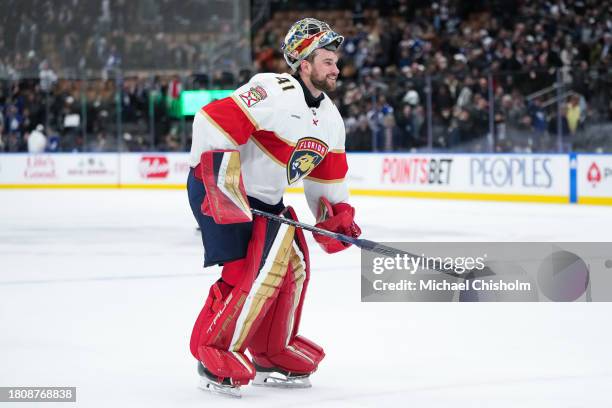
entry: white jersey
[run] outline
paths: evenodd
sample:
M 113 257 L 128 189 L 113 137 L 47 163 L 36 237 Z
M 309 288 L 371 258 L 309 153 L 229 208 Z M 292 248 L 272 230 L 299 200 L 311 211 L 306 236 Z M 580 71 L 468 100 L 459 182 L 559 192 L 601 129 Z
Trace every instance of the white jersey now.
M 190 164 L 194 168 L 200 163 L 200 156 L 204 151 L 236 149 L 240 152 L 242 174 L 247 195 L 271 205 L 279 203 L 287 187 L 303 180 L 307 201 L 315 217 L 319 199 L 323 195 L 333 204 L 348 201 L 348 189 L 345 179 L 347 168 L 345 149 L 345 131 L 343 121 L 336 107 L 326 94 L 318 107 L 308 107 L 301 84 L 292 75 L 264 73 L 256 75 L 246 84 L 235 91 L 230 97 L 215 101 L 203 107 L 194 117 Z

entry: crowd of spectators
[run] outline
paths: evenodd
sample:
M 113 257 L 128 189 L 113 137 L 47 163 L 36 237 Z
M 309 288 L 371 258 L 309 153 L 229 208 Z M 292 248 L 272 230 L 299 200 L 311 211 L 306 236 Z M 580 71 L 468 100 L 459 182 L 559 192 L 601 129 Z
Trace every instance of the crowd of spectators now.
M 0 87 L 0 151 L 16 152 L 27 151 L 29 134 L 39 126 L 48 139 L 46 151 L 84 151 L 99 152 L 110 151 L 183 150 L 187 144 L 187 131 L 186 120 L 176 108 L 179 92 L 184 86 L 179 76 L 175 76 L 127 77 L 118 82 L 114 79 L 78 80 L 58 79 L 47 89 L 42 88 L 39 79 L 24 79 L 13 82 L 7 93 L 6 88 Z M 196 83 L 195 76 L 190 83 Z
M 59 2 L 51 0 L 3 0 L 0 4 L 0 77 L 37 76 L 40 63 L 46 60 L 62 77 L 74 77 L 81 74 L 98 77 L 116 69 L 127 70 L 179 69 L 187 71 L 206 71 L 213 65 L 219 68 L 234 69 L 250 62 L 249 36 L 244 33 L 250 28 L 245 24 L 236 24 L 236 21 L 248 21 L 248 16 L 237 15 L 235 11 L 243 9 L 248 13 L 249 7 L 236 7 L 236 3 L 223 0 L 185 0 L 181 1 L 169 0 L 67 0 Z M 240 0 L 240 6 L 248 5 L 248 0 Z M 215 60 L 207 59 L 213 55 Z
M 360 8 L 359 3 L 350 11 L 320 10 L 314 16 L 322 18 L 347 37 L 344 46 L 337 103 L 346 121 L 348 147 L 357 150 L 407 150 L 424 147 L 445 148 L 489 150 L 493 140 L 498 151 L 556 150 L 559 122 L 564 143 L 580 147 L 579 133 L 584 136 L 589 124 L 612 122 L 611 90 L 612 86 L 612 2 L 589 0 L 567 1 L 497 1 L 467 2 L 440 0 L 430 3 L 397 0 L 380 2 L 377 8 Z M 280 54 L 275 51 L 285 31 L 284 21 L 297 20 L 303 11 L 287 11 L 276 15 L 255 36 L 253 45 L 257 67 L 262 70 L 280 70 L 284 68 Z
M 288 70 L 278 48 L 290 23 L 307 15 L 325 20 L 346 37 L 340 63 L 341 72 L 338 90 L 332 96 L 345 120 L 348 150 L 382 150 L 447 149 L 513 151 L 557 151 L 560 133 L 565 148 L 612 149 L 612 142 L 605 139 L 612 129 L 612 63 L 612 2 L 588 0 L 564 1 L 476 1 L 440 0 L 433 2 L 403 0 L 272 2 L 273 15 L 247 39 L 247 25 L 232 26 L 221 12 L 205 24 L 197 23 L 199 0 L 178 3 L 170 0 L 72 0 L 55 4 L 49 0 L 6 0 L 1 7 L 9 11 L 0 18 L 0 151 L 25 151 L 29 134 L 42 124 L 50 149 L 101 151 L 117 149 L 140 150 L 180 150 L 188 148 L 189 129 L 184 126 L 187 119 L 173 115 L 172 106 L 182 88 L 233 88 L 244 82 L 255 72 Z M 205 2 L 221 10 L 227 3 L 220 0 Z M 245 62 L 252 47 L 253 64 Z M 230 52 L 218 45 L 231 43 Z M 151 72 L 162 68 L 176 71 Z
M 0 3 L 0 151 L 24 151 L 27 147 L 27 138 L 40 124 L 48 140 L 47 150 L 56 151 L 88 150 L 103 151 L 118 149 L 142 150 L 147 149 L 182 149 L 186 146 L 184 121 L 176 117 L 173 107 L 178 92 L 183 88 L 232 87 L 238 82 L 240 68 L 251 64 L 249 25 L 244 23 L 249 21 L 248 0 L 233 1 L 221 0 L 187 0 L 179 2 L 172 0 L 68 0 L 60 2 L 49 0 L 5 0 Z

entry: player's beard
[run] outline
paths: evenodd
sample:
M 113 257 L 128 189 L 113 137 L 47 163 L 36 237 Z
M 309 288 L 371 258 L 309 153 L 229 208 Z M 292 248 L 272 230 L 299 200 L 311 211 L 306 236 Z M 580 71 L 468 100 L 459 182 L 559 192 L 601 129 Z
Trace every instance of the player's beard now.
M 319 75 L 317 71 L 313 69 L 310 76 L 310 80 L 314 87 L 324 92 L 329 93 L 335 91 L 336 87 L 336 80 L 329 79 L 329 76 Z

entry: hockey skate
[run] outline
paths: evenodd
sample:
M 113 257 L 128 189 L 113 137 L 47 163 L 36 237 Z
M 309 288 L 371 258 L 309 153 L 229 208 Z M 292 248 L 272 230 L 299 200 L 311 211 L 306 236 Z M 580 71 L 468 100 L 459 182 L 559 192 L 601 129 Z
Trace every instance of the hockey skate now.
M 309 378 L 310 374 L 298 374 L 289 372 L 276 368 L 267 368 L 255 365 L 257 371 L 254 379 L 251 385 L 275 388 L 288 388 L 292 389 L 301 388 L 310 388 L 312 385 Z
M 199 388 L 215 394 L 232 398 L 241 398 L 242 396 L 240 392 L 240 386 L 232 384 L 231 379 L 226 378 L 221 382 L 211 373 L 204 366 L 201 362 L 198 362 L 198 372 L 200 379 Z

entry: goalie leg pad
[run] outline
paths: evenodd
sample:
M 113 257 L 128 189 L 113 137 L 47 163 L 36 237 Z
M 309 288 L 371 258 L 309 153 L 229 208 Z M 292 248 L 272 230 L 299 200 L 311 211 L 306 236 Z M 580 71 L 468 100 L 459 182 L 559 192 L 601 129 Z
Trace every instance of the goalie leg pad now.
M 322 348 L 306 338 L 297 335 L 304 301 L 309 279 L 309 256 L 305 238 L 301 230 L 297 230 L 291 250 L 289 261 L 288 270 L 278 296 L 255 335 L 249 344 L 249 350 L 259 371 L 275 369 L 280 372 L 289 373 L 308 374 L 314 372 L 325 355 Z M 288 212 L 288 216 L 297 221 L 295 214 L 291 208 Z
M 243 360 L 249 363 L 243 353 L 267 312 L 278 295 L 288 269 L 295 232 L 294 227 L 271 222 L 263 218 L 256 217 L 253 223 L 253 233 L 245 259 L 228 263 L 224 266 L 223 279 L 214 284 L 193 329 L 190 346 L 192 354 L 206 366 L 214 375 L 225 376 L 244 382 L 250 366 L 242 364 Z M 255 371 L 253 371 L 248 378 L 253 378 Z

